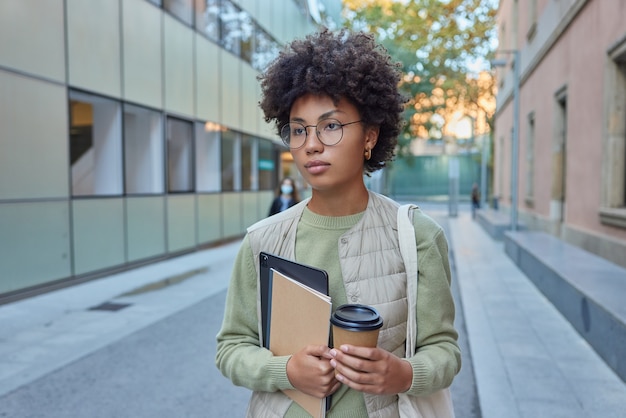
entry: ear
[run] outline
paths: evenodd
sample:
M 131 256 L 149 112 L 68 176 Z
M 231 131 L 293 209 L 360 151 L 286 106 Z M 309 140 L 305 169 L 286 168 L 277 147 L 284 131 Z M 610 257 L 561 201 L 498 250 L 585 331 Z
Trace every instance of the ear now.
M 365 148 L 368 149 L 372 150 L 375 146 L 377 142 L 379 134 L 380 127 L 378 126 L 370 126 L 366 128 L 365 137 Z

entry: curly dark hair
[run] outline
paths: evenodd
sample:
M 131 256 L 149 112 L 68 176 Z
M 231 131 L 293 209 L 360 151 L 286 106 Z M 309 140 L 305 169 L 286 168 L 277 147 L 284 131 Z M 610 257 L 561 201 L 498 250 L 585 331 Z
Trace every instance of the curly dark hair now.
M 365 161 L 364 172 L 369 173 L 382 168 L 393 159 L 401 126 L 401 117 L 406 99 L 399 93 L 398 86 L 400 79 L 399 65 L 393 62 L 384 47 L 376 43 L 371 34 L 349 32 L 345 29 L 334 33 L 326 28 L 303 39 L 292 41 L 258 78 L 261 82 L 262 94 L 260 106 L 264 113 L 266 122 L 274 121 L 277 133 L 283 125 L 289 122 L 290 110 L 295 100 L 308 93 L 328 95 L 336 104 L 342 97 L 355 105 L 363 122 L 367 125 L 380 127 L 378 141 L 372 152 L 371 159 Z

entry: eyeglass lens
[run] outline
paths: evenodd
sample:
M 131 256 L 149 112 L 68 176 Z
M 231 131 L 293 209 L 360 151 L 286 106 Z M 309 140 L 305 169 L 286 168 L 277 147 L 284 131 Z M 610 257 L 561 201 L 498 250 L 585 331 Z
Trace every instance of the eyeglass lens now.
M 281 130 L 281 138 L 285 144 L 292 149 L 296 149 L 303 146 L 307 137 L 307 129 L 310 127 L 314 127 L 318 139 L 325 145 L 330 146 L 335 145 L 341 141 L 343 134 L 343 125 L 337 119 L 323 119 L 315 126 L 311 125 L 307 126 L 297 122 L 292 122 L 283 126 Z

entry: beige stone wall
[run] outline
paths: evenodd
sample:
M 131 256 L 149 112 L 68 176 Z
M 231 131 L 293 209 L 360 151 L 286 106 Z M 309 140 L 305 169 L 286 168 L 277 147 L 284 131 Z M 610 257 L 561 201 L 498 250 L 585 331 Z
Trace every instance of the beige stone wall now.
M 501 2 L 499 14 L 501 49 L 518 48 L 521 54 L 518 196 L 520 218 L 532 227 L 547 231 L 615 262 L 621 262 L 626 248 L 626 190 L 624 168 L 626 164 L 626 68 L 626 10 L 626 3 L 598 0 L 506 0 Z M 514 122 L 512 93 L 514 84 L 512 66 L 498 70 L 499 90 L 495 129 L 495 161 L 494 190 L 500 195 L 502 206 L 510 205 L 511 185 L 511 132 Z M 529 178 L 532 182 L 532 199 L 525 195 Z M 533 147 L 531 155 L 528 148 L 531 135 Z M 512 54 L 502 54 L 502 58 L 510 58 Z M 531 134 L 531 118 L 534 127 Z

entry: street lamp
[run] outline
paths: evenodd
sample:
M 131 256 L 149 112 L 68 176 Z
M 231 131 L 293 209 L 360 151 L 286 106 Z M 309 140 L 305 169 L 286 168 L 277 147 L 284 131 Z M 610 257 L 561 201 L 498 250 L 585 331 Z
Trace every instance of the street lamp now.
M 513 66 L 514 71 L 513 90 L 513 123 L 512 146 L 511 179 L 511 191 L 512 195 L 511 214 L 511 224 L 510 228 L 513 232 L 517 230 L 518 209 L 518 162 L 519 158 L 518 154 L 519 142 L 519 121 L 520 69 L 521 65 L 520 58 L 520 51 L 516 49 L 511 50 L 500 50 L 495 53 L 512 54 L 514 59 Z M 506 60 L 499 59 L 495 59 L 490 62 L 493 67 L 503 67 L 507 64 Z

